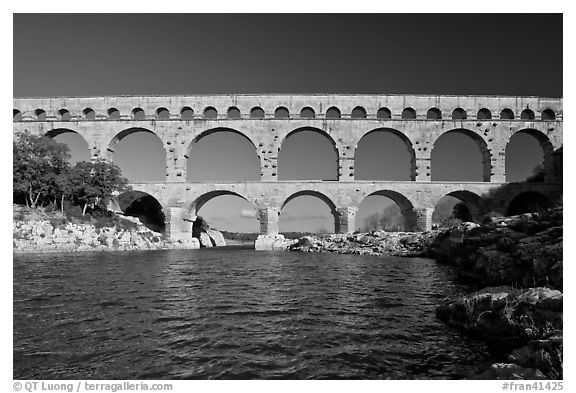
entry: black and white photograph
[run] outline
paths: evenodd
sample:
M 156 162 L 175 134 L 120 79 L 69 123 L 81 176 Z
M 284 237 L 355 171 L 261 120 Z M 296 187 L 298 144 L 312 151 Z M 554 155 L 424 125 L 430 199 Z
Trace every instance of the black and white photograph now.
M 365 391 L 438 388 L 448 392 L 459 379 L 467 391 L 570 390 L 563 382 L 563 79 L 564 13 L 556 5 L 548 12 L 464 13 L 454 8 L 435 13 L 391 13 L 382 6 L 378 12 L 322 10 L 257 11 L 198 12 L 185 6 L 181 12 L 169 2 L 159 7 L 112 7 L 12 13 L 12 64 L 12 379 L 5 391 L 207 391 L 211 385 L 193 385 L 197 380 L 380 380 Z

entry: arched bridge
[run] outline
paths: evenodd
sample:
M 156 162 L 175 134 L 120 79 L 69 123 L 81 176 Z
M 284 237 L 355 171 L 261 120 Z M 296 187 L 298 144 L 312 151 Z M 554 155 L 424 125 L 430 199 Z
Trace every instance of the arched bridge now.
M 335 216 L 335 232 L 352 232 L 355 228 L 355 216 L 361 200 L 371 195 L 383 195 L 395 201 L 401 209 L 407 230 L 430 230 L 435 203 L 445 195 L 451 195 L 465 203 L 474 218 L 478 219 L 489 210 L 505 214 L 514 199 L 533 194 L 549 200 L 561 194 L 563 186 L 554 169 L 561 165 L 554 152 L 562 148 L 562 99 L 534 97 L 380 95 L 213 95 L 207 96 L 63 97 L 14 99 L 14 130 L 54 136 L 64 132 L 74 132 L 82 136 L 88 145 L 92 159 L 112 160 L 116 146 L 124 137 L 142 130 L 157 135 L 162 142 L 166 159 L 166 180 L 158 183 L 133 183 L 134 196 L 149 195 L 162 207 L 166 233 L 173 239 L 190 238 L 191 229 L 190 218 L 209 200 L 220 195 L 237 195 L 252 204 L 258 214 L 262 234 L 277 233 L 279 214 L 283 206 L 293 198 L 302 195 L 316 196 L 326 202 Z M 253 145 L 260 163 L 260 180 L 247 182 L 188 182 L 186 175 L 186 164 L 196 142 L 208 135 L 222 130 L 243 135 Z M 314 131 L 328 138 L 336 150 L 338 174 L 334 181 L 278 181 L 278 154 L 287 136 L 302 130 Z M 410 181 L 371 181 L 355 179 L 355 151 L 363 137 L 376 130 L 394 133 L 403 141 L 410 156 Z M 455 132 L 468 136 L 477 144 L 482 156 L 483 182 L 459 182 L 431 181 L 431 153 L 437 140 L 444 135 Z M 506 147 L 512 136 L 519 132 L 532 135 L 540 144 L 544 153 L 544 181 L 536 183 L 506 183 Z

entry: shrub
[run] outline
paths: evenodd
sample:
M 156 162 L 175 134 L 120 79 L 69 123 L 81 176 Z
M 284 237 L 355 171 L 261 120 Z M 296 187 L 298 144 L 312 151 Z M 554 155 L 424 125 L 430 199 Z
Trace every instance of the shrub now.
M 50 217 L 48 220 L 50 224 L 51 224 L 53 228 L 59 228 L 64 227 L 67 221 L 66 218 L 62 217 Z

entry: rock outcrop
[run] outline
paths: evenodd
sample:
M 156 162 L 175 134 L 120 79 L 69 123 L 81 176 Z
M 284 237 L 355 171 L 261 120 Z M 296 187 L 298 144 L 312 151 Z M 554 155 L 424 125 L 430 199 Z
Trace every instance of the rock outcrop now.
M 255 250 L 276 250 L 283 251 L 287 250 L 296 240 L 290 239 L 285 239 L 284 235 L 278 234 L 273 235 L 261 235 L 256 239 L 255 244 Z
M 487 338 L 491 341 L 514 347 L 525 344 L 532 340 L 540 340 L 555 334 L 562 329 L 563 321 L 563 296 L 560 291 L 542 287 L 523 289 L 516 289 L 509 287 L 489 287 L 458 299 L 449 301 L 437 308 L 436 313 L 437 317 L 447 323 Z
M 226 246 L 226 243 L 224 237 L 221 232 L 211 229 L 207 222 L 200 216 L 195 216 L 193 220 L 192 236 L 199 241 L 200 247 L 207 248 L 217 246 Z
M 420 256 L 425 254 L 428 246 L 433 240 L 437 234 L 437 231 L 424 232 L 420 233 L 406 232 L 396 232 L 374 231 L 369 233 L 341 234 L 334 234 L 319 236 L 306 236 L 299 239 L 288 247 L 288 251 L 305 252 L 330 252 L 342 254 L 349 254 L 370 255 L 377 256 L 386 254 L 390 255 L 407 256 Z
M 487 371 L 474 378 L 483 379 L 562 379 L 563 355 L 563 298 L 562 249 L 563 241 L 562 208 L 556 208 L 540 214 L 526 214 L 510 217 L 492 217 L 485 225 L 467 224 L 441 233 L 429 248 L 429 254 L 441 262 L 455 266 L 460 278 L 476 285 L 496 285 L 447 302 L 437 307 L 436 314 L 439 319 L 484 338 L 509 352 L 508 363 L 496 363 Z
M 509 363 L 497 363 L 492 365 L 490 369 L 474 378 L 479 379 L 543 379 L 547 378 L 562 379 L 563 351 L 562 329 L 563 325 L 563 296 L 560 291 L 542 287 L 523 289 L 516 289 L 509 287 L 494 287 L 484 289 L 458 299 L 447 302 L 436 309 L 436 316 L 448 324 L 456 326 L 469 332 L 483 337 L 500 348 L 508 351 L 514 349 L 508 356 Z
M 212 229 L 208 229 L 206 232 L 210 238 L 214 246 L 220 247 L 221 246 L 226 246 L 226 242 L 222 233 L 218 231 Z
M 429 256 L 441 262 L 455 266 L 460 277 L 481 285 L 512 285 L 520 287 L 548 286 L 561 290 L 563 286 L 562 278 L 563 262 L 562 248 L 563 244 L 562 210 L 557 209 L 539 214 L 534 213 L 502 218 L 493 218 L 485 225 L 467 224 L 442 232 L 429 247 Z
M 15 253 L 95 251 L 146 250 L 177 248 L 199 248 L 199 244 L 193 241 L 186 244 L 173 243 L 165 240 L 161 233 L 154 232 L 143 226 L 139 226 L 135 229 L 128 230 L 111 227 L 96 228 L 95 225 L 69 222 L 61 225 L 54 225 L 46 220 L 13 221 L 13 249 Z

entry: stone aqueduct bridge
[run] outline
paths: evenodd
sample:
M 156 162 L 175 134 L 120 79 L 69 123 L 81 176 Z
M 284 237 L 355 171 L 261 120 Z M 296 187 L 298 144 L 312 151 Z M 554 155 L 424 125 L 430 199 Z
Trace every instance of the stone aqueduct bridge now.
M 513 197 L 531 190 L 549 198 L 562 192 L 562 185 L 551 175 L 554 164 L 553 152 L 563 146 L 562 98 L 478 96 L 354 95 L 206 95 L 202 96 L 151 96 L 14 98 L 14 130 L 54 136 L 71 130 L 82 136 L 88 144 L 92 158 L 112 160 L 116 144 L 130 133 L 144 130 L 154 133 L 162 140 L 166 155 L 166 182 L 156 184 L 132 184 L 135 196 L 149 194 L 162 205 L 166 223 L 166 234 L 174 239 L 190 238 L 191 226 L 190 217 L 212 198 L 226 194 L 238 195 L 251 203 L 258 212 L 262 234 L 277 234 L 280 211 L 287 202 L 300 195 L 318 196 L 329 205 L 334 215 L 336 232 L 352 232 L 355 227 L 355 215 L 362 200 L 369 195 L 381 195 L 389 197 L 399 205 L 404 215 L 407 228 L 430 229 L 434 205 L 445 195 L 455 196 L 466 204 L 474 217 L 478 218 L 485 212 L 484 195 L 504 185 L 508 188 L 505 200 L 492 199 L 490 209 L 505 213 Z M 261 180 L 252 182 L 186 183 L 186 164 L 193 144 L 206 135 L 223 130 L 239 133 L 252 143 L 260 159 Z M 277 158 L 283 141 L 293 133 L 305 129 L 321 133 L 333 143 L 338 155 L 338 179 L 334 181 L 277 181 Z M 398 135 L 405 143 L 411 157 L 411 181 L 360 181 L 354 179 L 354 156 L 356 147 L 363 136 L 375 130 L 385 130 Z M 447 132 L 461 132 L 472 138 L 478 145 L 483 157 L 483 182 L 445 182 L 431 181 L 431 152 L 437 139 Z M 520 131 L 531 134 L 540 142 L 544 152 L 545 183 L 506 184 L 505 164 L 507 143 L 514 134 Z

